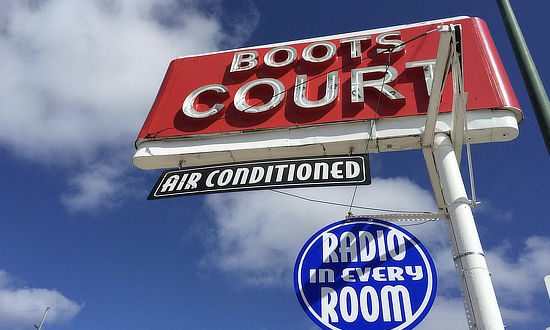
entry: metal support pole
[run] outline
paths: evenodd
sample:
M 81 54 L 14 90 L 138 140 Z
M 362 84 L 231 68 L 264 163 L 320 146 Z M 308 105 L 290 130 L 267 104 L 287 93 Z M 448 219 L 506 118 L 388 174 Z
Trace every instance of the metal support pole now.
M 503 20 L 520 70 L 536 116 L 543 137 L 548 151 L 550 154 L 550 102 L 539 75 L 531 56 L 516 18 L 511 6 L 508 0 L 497 0 L 501 15 Z
M 460 171 L 449 135 L 437 133 L 434 139 L 434 148 L 433 152 L 447 210 L 450 218 L 445 221 L 452 249 L 454 262 L 459 279 L 467 317 L 470 329 L 504 329 L 503 323 L 483 251 Z
M 38 326 L 34 325 L 34 326 L 37 330 L 41 330 L 42 327 L 46 318 L 46 316 L 50 308 L 51 307 L 46 307 L 46 309 L 41 320 L 41 321 Z

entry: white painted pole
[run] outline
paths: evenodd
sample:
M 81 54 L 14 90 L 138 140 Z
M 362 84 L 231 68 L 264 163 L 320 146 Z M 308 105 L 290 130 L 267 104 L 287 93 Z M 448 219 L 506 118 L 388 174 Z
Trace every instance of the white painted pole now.
M 452 249 L 456 270 L 458 275 L 468 321 L 470 329 L 504 329 L 502 318 L 477 230 L 458 164 L 449 135 L 437 133 L 434 139 L 434 148 L 433 152 L 446 206 L 450 219 L 446 219 L 446 225 Z

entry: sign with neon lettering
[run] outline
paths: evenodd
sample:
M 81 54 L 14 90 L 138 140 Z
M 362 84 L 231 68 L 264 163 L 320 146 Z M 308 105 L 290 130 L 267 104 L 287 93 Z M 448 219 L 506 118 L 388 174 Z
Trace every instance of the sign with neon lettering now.
M 480 18 L 459 17 L 450 19 L 253 47 L 179 58 L 171 62 L 157 97 L 136 141 L 137 151 L 133 161 L 140 168 L 175 167 L 180 160 L 187 166 L 262 159 L 347 153 L 345 149 L 364 150 L 359 144 L 361 128 L 348 125 L 377 119 L 379 128 L 389 128 L 379 137 L 387 140 L 376 151 L 412 149 L 421 147 L 414 135 L 420 135 L 423 122 L 413 120 L 426 114 L 439 40 L 439 32 L 427 33 L 443 23 L 460 24 L 463 36 L 464 84 L 468 93 L 467 110 L 480 110 L 483 118 L 469 126 L 471 130 L 486 130 L 510 126 L 511 130 L 472 135 L 472 142 L 486 142 L 489 135 L 492 140 L 506 140 L 514 137 L 521 114 L 518 104 L 486 25 Z M 449 113 L 452 109 L 452 84 L 447 83 L 443 91 L 440 112 Z M 508 114 L 513 121 L 493 121 Z M 326 131 L 310 130 L 313 126 Z M 260 144 L 269 138 L 270 144 Z
M 308 316 L 323 329 L 412 329 L 426 316 L 435 299 L 437 279 L 434 263 L 424 246 L 411 234 L 399 226 L 384 221 L 368 218 L 358 218 L 336 222 L 329 225 L 315 233 L 302 248 L 297 258 L 294 271 L 294 284 L 297 297 Z

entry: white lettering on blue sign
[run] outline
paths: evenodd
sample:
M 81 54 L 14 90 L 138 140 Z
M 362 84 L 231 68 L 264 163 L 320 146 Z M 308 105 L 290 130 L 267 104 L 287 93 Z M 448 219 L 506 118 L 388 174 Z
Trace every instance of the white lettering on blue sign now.
M 354 322 L 359 318 L 359 309 L 362 319 L 366 322 L 371 322 L 375 321 L 381 316 L 384 322 L 398 321 L 398 322 L 411 320 L 413 316 L 409 292 L 403 285 L 384 285 L 379 296 L 376 289 L 370 286 L 363 286 L 359 294 L 351 287 L 347 286 L 341 289 L 339 296 L 337 291 L 329 287 L 321 287 L 321 318 L 324 323 L 339 322 L 338 314 L 344 321 L 349 323 Z
M 297 297 L 309 317 L 324 329 L 361 329 L 368 325 L 369 329 L 410 329 L 418 324 L 426 315 L 433 303 L 436 290 L 436 274 L 434 264 L 426 250 L 416 238 L 402 228 L 383 221 L 372 219 L 355 219 L 351 221 L 343 221 L 327 226 L 310 238 L 300 253 L 296 262 L 294 279 Z

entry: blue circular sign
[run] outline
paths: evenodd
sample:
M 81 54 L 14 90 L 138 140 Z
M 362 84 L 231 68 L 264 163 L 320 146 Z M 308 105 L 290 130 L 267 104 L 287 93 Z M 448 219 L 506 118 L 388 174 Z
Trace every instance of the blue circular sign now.
M 359 218 L 337 222 L 325 227 L 313 235 L 302 248 L 296 261 L 294 272 L 294 284 L 297 297 L 308 316 L 323 329 L 411 329 L 426 316 L 435 298 L 437 282 L 435 266 L 425 247 L 410 233 L 398 226 L 384 221 L 367 218 Z

